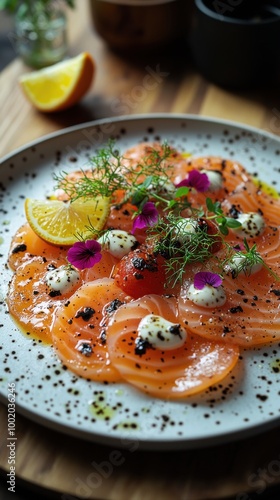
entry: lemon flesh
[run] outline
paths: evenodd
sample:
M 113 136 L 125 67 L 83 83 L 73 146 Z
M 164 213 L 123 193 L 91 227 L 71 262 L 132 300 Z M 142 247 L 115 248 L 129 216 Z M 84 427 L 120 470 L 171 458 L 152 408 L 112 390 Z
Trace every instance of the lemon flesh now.
M 19 82 L 28 100 L 38 109 L 42 111 L 55 111 L 67 108 L 79 101 L 88 89 L 91 83 L 94 73 L 95 68 L 93 58 L 86 52 L 75 57 L 42 69 L 25 74 L 19 78 Z
M 96 233 L 102 229 L 107 219 L 109 212 L 109 206 L 110 202 L 109 198 L 100 196 L 93 199 L 79 199 L 71 203 L 58 200 L 46 200 L 26 199 L 25 204 L 25 211 L 27 220 L 34 232 L 40 237 L 46 241 L 58 245 L 64 245 L 68 246 L 72 245 L 80 239 L 94 239 Z

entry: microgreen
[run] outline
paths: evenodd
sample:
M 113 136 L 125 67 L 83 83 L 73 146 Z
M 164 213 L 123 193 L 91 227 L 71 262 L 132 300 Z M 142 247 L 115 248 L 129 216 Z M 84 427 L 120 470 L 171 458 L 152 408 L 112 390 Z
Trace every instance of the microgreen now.
M 220 202 L 215 202 L 210 198 L 206 198 L 206 204 L 208 211 L 214 214 L 215 215 L 211 216 L 208 215 L 207 219 L 215 219 L 216 222 L 222 235 L 227 235 L 229 231 L 228 232 L 228 228 L 236 228 L 241 227 L 242 224 L 237 220 L 236 219 L 225 216 L 225 215 L 222 209 L 221 204 Z
M 203 262 L 209 259 L 212 255 L 212 247 L 216 239 L 217 235 L 207 233 L 200 225 L 196 223 L 197 219 L 190 219 L 190 227 L 193 226 L 196 230 L 184 231 L 182 223 L 183 220 L 181 216 L 177 216 L 172 213 L 168 213 L 166 218 L 159 218 L 158 223 L 148 230 L 149 236 L 155 242 L 155 252 L 166 258 L 165 263 L 167 270 L 168 284 L 174 286 L 179 282 L 182 282 L 187 264 L 197 262 Z

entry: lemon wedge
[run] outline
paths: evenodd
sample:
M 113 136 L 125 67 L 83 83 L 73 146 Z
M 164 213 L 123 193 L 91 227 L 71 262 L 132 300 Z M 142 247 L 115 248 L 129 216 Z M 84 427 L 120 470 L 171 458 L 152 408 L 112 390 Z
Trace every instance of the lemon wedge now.
M 97 232 L 102 229 L 108 217 L 110 202 L 109 198 L 100 196 L 93 199 L 85 199 L 79 198 L 71 203 L 58 200 L 46 200 L 26 199 L 25 204 L 25 211 L 27 220 L 34 232 L 40 237 L 46 241 L 58 245 L 71 245 L 78 241 L 77 235 L 79 235 L 84 239 L 94 239 L 94 229 Z
M 95 64 L 91 54 L 84 52 L 77 56 L 45 68 L 22 75 L 19 79 L 20 85 L 29 101 L 39 110 L 45 112 L 53 112 L 63 110 L 72 106 L 80 100 L 88 90 L 92 82 L 95 71 Z

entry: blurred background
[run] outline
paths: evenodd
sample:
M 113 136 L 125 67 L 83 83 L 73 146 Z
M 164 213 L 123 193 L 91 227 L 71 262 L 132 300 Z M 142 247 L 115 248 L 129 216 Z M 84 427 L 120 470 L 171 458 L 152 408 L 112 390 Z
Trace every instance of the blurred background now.
M 12 43 L 13 23 L 11 16 L 1 11 L 0 14 L 0 71 L 10 62 L 16 57 L 16 54 Z

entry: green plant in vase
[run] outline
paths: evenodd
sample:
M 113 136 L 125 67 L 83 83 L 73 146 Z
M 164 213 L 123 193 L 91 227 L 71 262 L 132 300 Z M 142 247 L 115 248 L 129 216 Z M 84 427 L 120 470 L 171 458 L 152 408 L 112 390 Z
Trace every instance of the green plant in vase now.
M 67 23 L 65 13 L 61 7 L 61 3 L 64 3 L 73 9 L 75 5 L 75 0 L 65 0 L 62 2 L 51 0 L 0 0 L 0 10 L 4 10 L 14 15 L 15 25 L 15 44 L 17 52 L 21 56 L 25 63 L 32 67 L 37 68 L 45 67 L 60 61 L 65 55 L 67 48 L 67 38 L 66 33 Z

